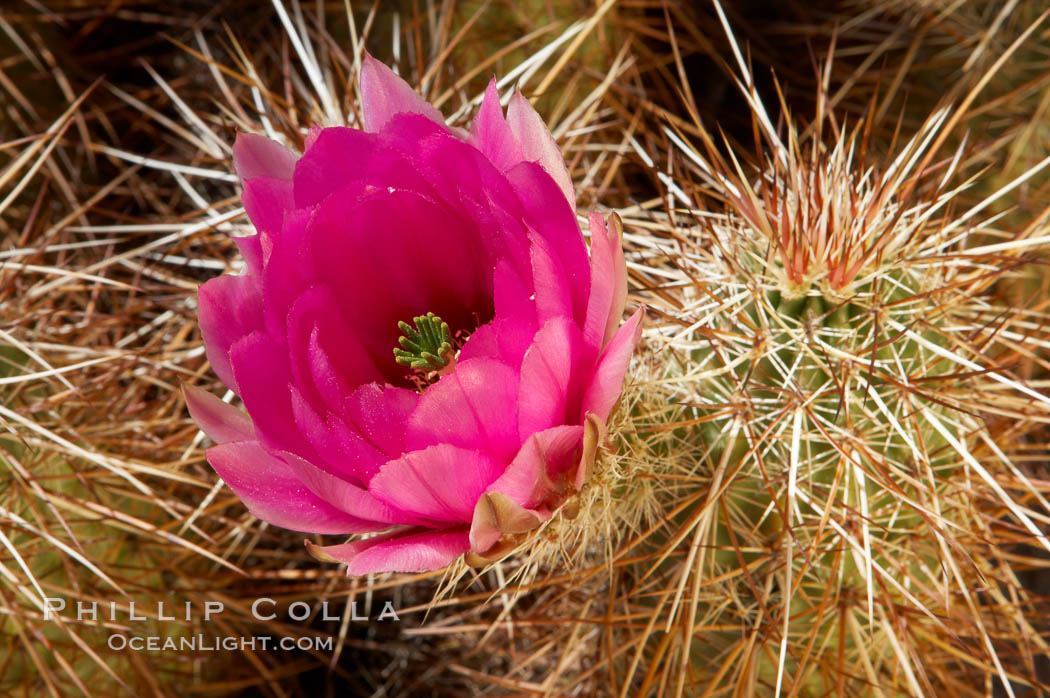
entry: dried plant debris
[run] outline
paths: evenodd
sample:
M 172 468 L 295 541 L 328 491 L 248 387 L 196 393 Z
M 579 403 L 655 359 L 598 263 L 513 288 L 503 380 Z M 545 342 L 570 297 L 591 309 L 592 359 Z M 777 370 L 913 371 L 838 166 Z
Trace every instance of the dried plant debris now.
M 466 672 L 468 647 L 413 633 L 427 615 L 429 628 L 462 611 L 431 606 L 441 577 L 424 575 L 348 580 L 337 566 L 322 568 L 302 554 L 302 536 L 267 528 L 248 514 L 203 461 L 204 438 L 188 418 L 179 388 L 185 383 L 214 388 L 195 323 L 196 290 L 202 281 L 243 264 L 230 237 L 248 229 L 230 162 L 230 146 L 238 129 L 267 134 L 298 148 L 312 124 L 358 122 L 355 73 L 366 46 L 464 121 L 477 107 L 490 74 L 510 75 L 499 89 L 519 87 L 531 97 L 544 83 L 544 110 L 569 158 L 582 201 L 622 196 L 619 120 L 603 99 L 632 63 L 629 52 L 608 28 L 609 9 L 584 15 L 512 3 L 446 3 L 441 14 L 432 7 L 367 3 L 328 8 L 319 16 L 313 4 L 224 2 L 200 12 L 164 4 L 57 3 L 3 15 L 0 87 L 4 92 L 0 201 L 0 460 L 7 485 L 0 500 L 4 648 L 0 652 L 0 691 L 53 695 L 175 695 L 189 688 L 219 694 L 318 695 L 324 687 L 352 695 L 465 695 L 477 681 Z M 260 646 L 216 651 L 137 652 L 107 646 L 112 635 L 180 638 L 228 636 L 315 637 L 330 641 L 328 650 L 267 650 Z M 483 23 L 521 28 L 511 48 L 469 28 Z M 463 581 L 473 595 L 495 588 L 496 571 Z M 260 620 L 250 605 L 258 598 L 273 598 L 276 620 Z M 399 610 L 401 624 L 374 621 L 387 601 Z M 98 603 L 98 617 L 77 619 L 77 602 Z M 288 614 L 292 603 L 307 603 L 310 615 L 302 621 Z M 225 611 L 205 621 L 206 604 L 222 602 Z
M 207 6 L 58 1 L 25 6 L 0 18 L 0 451 L 5 484 L 0 495 L 0 692 L 33 695 L 374 695 L 1036 695 L 1047 690 L 1047 431 L 1046 288 L 1008 297 L 1001 289 L 1040 266 L 1048 233 L 1038 146 L 1042 111 L 1018 105 L 1041 100 L 1037 17 L 1021 4 L 842 3 L 777 23 L 762 23 L 739 8 L 653 1 L 572 6 L 543 2 L 351 3 L 227 2 Z M 562 510 L 523 546 L 486 567 L 357 580 L 301 556 L 302 537 L 268 528 L 250 516 L 203 462 L 205 441 L 184 410 L 182 383 L 215 389 L 193 318 L 197 285 L 243 264 L 230 237 L 248 231 L 229 157 L 236 131 L 261 132 L 299 150 L 311 124 L 358 123 L 354 77 L 366 45 L 463 126 L 493 73 L 532 97 L 567 156 L 582 211 L 601 200 L 622 215 L 633 304 L 646 303 L 650 317 L 624 393 L 578 506 Z M 173 637 L 278 635 L 331 638 L 332 649 L 140 653 L 106 646 L 112 634 Z M 974 78 L 946 96 L 913 82 L 951 56 Z M 358 622 L 354 614 L 375 617 L 389 600 L 401 623 Z M 250 606 L 259 597 L 273 598 L 277 619 L 259 620 Z M 76 619 L 76 602 L 98 602 L 99 619 Z M 783 37 L 815 49 L 784 59 Z M 46 599 L 67 599 L 67 608 L 45 621 Z M 889 47 L 870 62 L 855 46 Z M 205 622 L 205 604 L 220 602 L 225 611 Z M 302 621 L 288 614 L 294 601 L 310 610 Z M 1010 168 L 981 169 L 1013 152 Z

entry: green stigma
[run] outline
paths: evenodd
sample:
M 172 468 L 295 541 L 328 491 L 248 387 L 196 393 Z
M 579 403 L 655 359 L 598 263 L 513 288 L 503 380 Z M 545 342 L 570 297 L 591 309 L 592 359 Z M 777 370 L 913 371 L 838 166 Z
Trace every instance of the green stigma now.
M 413 318 L 415 328 L 403 321 L 397 323 L 403 334 L 398 340 L 401 347 L 393 350 L 397 363 L 422 371 L 438 371 L 449 365 L 454 356 L 451 333 L 448 325 L 431 312 Z

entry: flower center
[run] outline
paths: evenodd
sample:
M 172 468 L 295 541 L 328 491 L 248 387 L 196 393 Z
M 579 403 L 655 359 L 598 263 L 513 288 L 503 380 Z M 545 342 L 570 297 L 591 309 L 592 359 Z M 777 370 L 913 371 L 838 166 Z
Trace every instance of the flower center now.
M 442 372 L 454 362 L 454 352 L 452 342 L 452 335 L 448 325 L 432 312 L 413 318 L 415 327 L 401 320 L 398 325 L 404 335 L 398 338 L 400 347 L 393 350 L 397 363 L 420 371 L 431 372 Z

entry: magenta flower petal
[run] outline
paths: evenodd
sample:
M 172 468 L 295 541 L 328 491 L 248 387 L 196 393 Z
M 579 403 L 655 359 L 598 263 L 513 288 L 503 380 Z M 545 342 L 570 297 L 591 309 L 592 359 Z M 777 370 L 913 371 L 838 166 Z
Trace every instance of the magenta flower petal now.
M 519 163 L 524 159 L 520 148 L 503 114 L 495 78 L 493 78 L 489 84 L 479 111 L 472 124 L 471 137 L 473 142 L 497 168 L 504 171 Z
M 453 523 L 470 520 L 476 501 L 485 488 L 499 476 L 504 467 L 483 452 L 472 451 L 442 443 L 425 449 L 408 453 L 400 459 L 388 462 L 370 482 L 369 491 L 380 500 L 400 510 L 410 512 L 419 517 L 436 521 Z
M 526 318 L 516 317 L 497 317 L 492 322 L 477 329 L 463 346 L 458 357 L 460 361 L 476 358 L 494 358 L 516 371 L 520 366 L 525 353 L 531 344 L 536 332 L 535 323 Z
M 361 436 L 378 451 L 386 455 L 389 460 L 400 456 L 405 450 L 405 425 L 418 404 L 420 396 L 415 392 L 393 386 L 374 383 L 359 386 L 345 404 L 347 418 Z
M 210 393 L 194 386 L 183 385 L 183 393 L 191 416 L 208 437 L 217 444 L 240 441 L 252 441 L 256 439 L 253 425 L 247 414 L 223 401 Z
M 379 500 L 369 491 L 317 467 L 296 455 L 288 452 L 279 452 L 279 458 L 286 463 L 299 481 L 312 492 L 341 511 L 351 515 L 360 521 L 354 530 L 346 529 L 346 533 L 381 530 L 395 524 L 418 524 L 418 517 L 397 511 Z
M 349 394 L 349 385 L 358 385 L 381 379 L 382 375 L 374 361 L 343 318 L 339 305 L 327 284 L 319 283 L 301 294 L 287 313 L 287 335 L 293 378 L 306 397 L 316 404 L 324 401 L 335 406 Z
M 309 365 L 312 375 L 313 382 L 326 406 L 332 412 L 339 413 L 352 390 L 351 383 L 340 374 L 337 367 L 347 362 L 347 356 L 351 357 L 349 361 L 359 360 L 371 366 L 371 359 L 363 349 L 358 347 L 356 339 L 341 346 L 336 339 L 331 339 L 326 335 L 326 341 L 322 342 L 321 333 L 323 326 L 319 323 L 311 329 L 307 348 Z M 350 374 L 359 372 L 356 364 Z M 338 321 L 338 317 L 326 319 Z M 327 347 L 332 347 L 331 353 Z
M 379 191 L 355 202 L 333 195 L 319 207 L 307 231 L 313 246 L 313 274 L 326 281 L 341 301 L 341 311 L 378 365 L 387 367 L 388 380 L 401 373 L 390 357 L 399 335 L 397 322 L 428 311 L 436 313 L 454 327 L 472 327 L 476 323 L 475 314 L 491 316 L 491 269 L 479 259 L 480 252 L 459 222 L 447 210 L 413 192 Z M 368 260 L 367 264 L 354 264 L 353 273 L 347 273 L 348 260 Z M 387 229 L 399 230 L 398 237 L 375 233 Z M 354 227 L 348 232 L 346 221 L 354 221 Z M 449 273 L 454 264 L 457 272 Z
M 589 290 L 589 265 L 586 246 L 576 220 L 575 211 L 565 204 L 555 183 L 539 165 L 524 161 L 506 173 L 508 181 L 513 185 L 525 209 L 525 223 L 529 229 L 547 241 L 547 248 L 558 262 L 565 275 L 572 299 L 573 317 L 582 322 Z
M 485 358 L 494 359 L 505 363 L 502 359 L 503 351 L 501 347 L 499 331 L 494 321 L 476 329 L 464 344 L 457 357 L 457 361 L 465 361 L 478 358 Z
M 579 412 L 580 394 L 579 379 L 581 375 L 580 364 L 583 360 L 581 334 L 579 328 L 567 318 L 554 318 L 536 333 L 534 342 L 525 354 L 522 364 L 519 393 L 518 422 L 519 438 L 524 441 L 532 434 L 568 422 L 570 412 L 574 415 Z
M 571 294 L 564 268 L 560 266 L 558 258 L 550 248 L 547 241 L 537 236 L 532 236 L 531 260 L 533 271 L 534 298 L 538 322 L 544 324 L 549 320 L 557 318 L 573 318 L 573 312 Z
M 499 318 L 520 318 L 524 320 L 530 320 L 535 328 L 536 318 L 535 299 L 530 288 L 522 277 L 505 260 L 501 260 L 497 263 L 493 276 L 493 290 L 495 314 Z
M 410 162 L 417 179 L 424 180 L 425 184 L 400 185 L 389 180 L 386 165 L 373 174 L 367 178 L 398 189 L 416 191 L 431 198 L 463 218 L 487 260 L 506 259 L 522 277 L 528 275 L 528 241 L 525 235 L 526 227 L 533 224 L 532 216 L 506 173 L 502 172 L 476 148 L 445 129 L 418 115 L 402 114 L 394 118 L 387 129 L 379 136 L 385 149 L 380 162 Z M 560 221 L 570 223 L 570 229 L 557 231 L 543 228 L 542 233 L 578 239 L 583 253 L 582 241 L 569 208 L 562 205 Z M 543 177 L 540 167 L 529 164 Z M 551 182 L 549 191 L 555 191 L 555 185 Z
M 248 180 L 262 176 L 283 179 L 291 179 L 298 156 L 283 146 L 263 136 L 241 132 L 237 136 L 233 146 L 233 158 L 235 171 L 242 180 Z
M 226 275 L 208 281 L 198 291 L 198 320 L 208 359 L 214 371 L 226 385 L 238 392 L 230 357 L 232 346 L 242 338 L 263 327 L 261 294 L 251 277 Z
M 258 231 L 273 234 L 281 232 L 285 214 L 294 208 L 291 180 L 279 179 L 267 176 L 259 176 L 245 182 L 242 194 L 242 202 L 249 218 Z
M 263 317 L 266 329 L 275 337 L 282 337 L 287 328 L 287 316 L 296 301 L 313 283 L 311 270 L 313 257 L 310 243 L 309 228 L 313 219 L 310 209 L 297 209 L 287 214 L 280 234 L 272 236 L 265 233 L 259 235 L 264 262 L 260 283 L 265 301 L 263 305 Z
M 504 462 L 509 462 L 519 447 L 516 408 L 518 393 L 518 375 L 504 364 L 490 359 L 478 358 L 458 363 L 454 371 L 442 377 L 438 382 L 427 389 L 408 421 L 406 433 L 406 450 L 416 450 L 443 443 L 449 444 L 470 450 L 480 450 Z
M 301 434 L 313 450 L 316 459 L 311 462 L 317 467 L 346 480 L 365 486 L 391 457 L 385 453 L 352 423 L 333 413 L 318 413 L 292 386 L 291 391 L 293 415 Z
M 308 457 L 315 455 L 296 424 L 290 399 L 291 377 L 288 365 L 286 349 L 265 332 L 257 331 L 244 337 L 233 345 L 230 354 L 241 397 L 252 419 L 261 442 L 271 449 L 292 451 Z
M 409 85 L 384 64 L 365 53 L 360 76 L 360 93 L 365 126 L 368 132 L 381 131 L 393 115 L 406 112 L 420 114 L 438 123 L 445 123 L 441 113 L 417 94 Z
M 312 464 L 330 473 L 362 485 L 366 484 L 386 459 L 383 455 L 366 443 L 340 419 L 325 411 L 317 411 L 294 385 L 289 387 L 293 417 L 299 433 L 312 449 Z
M 644 309 L 639 308 L 631 317 L 614 335 L 601 355 L 596 369 L 584 395 L 582 409 L 582 414 L 593 413 L 603 422 L 607 421 L 610 412 L 622 392 L 623 382 L 630 358 L 641 333 L 641 321 L 644 316 Z
M 338 509 L 306 488 L 289 465 L 271 455 L 257 442 L 236 442 L 215 446 L 207 451 L 208 461 L 219 475 L 257 518 L 282 528 L 313 533 L 343 533 L 356 530 L 371 530 L 363 520 Z
M 510 130 L 519 146 L 523 160 L 538 163 L 556 183 L 563 193 L 571 208 L 575 210 L 576 204 L 573 184 L 561 152 L 543 120 L 520 91 L 516 91 L 509 101 L 506 120 Z
M 293 197 L 296 207 L 303 208 L 315 206 L 328 196 L 344 188 L 352 182 L 366 179 L 370 182 L 376 182 L 376 170 L 382 167 L 390 168 L 397 165 L 389 155 L 382 152 L 376 135 L 348 128 L 330 127 L 319 131 L 314 141 L 297 163 L 293 180 Z M 396 179 L 387 179 L 388 187 L 399 183 Z M 347 161 L 353 161 L 356 167 L 345 167 Z

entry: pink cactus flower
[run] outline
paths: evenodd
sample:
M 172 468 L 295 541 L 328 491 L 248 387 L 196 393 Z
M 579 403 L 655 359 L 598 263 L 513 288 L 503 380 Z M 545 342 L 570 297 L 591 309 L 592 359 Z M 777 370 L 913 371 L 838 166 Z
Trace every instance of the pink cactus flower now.
M 240 134 L 234 146 L 234 166 L 243 183 L 243 204 L 258 234 L 237 240 L 248 270 L 210 280 L 199 291 L 199 322 L 211 367 L 243 401 L 247 414 L 196 388 L 185 389 L 190 414 L 216 444 L 206 452 L 210 464 L 255 516 L 278 527 L 320 534 L 386 533 L 311 550 L 321 558 L 345 562 L 351 575 L 390 571 L 415 572 L 439 569 L 465 553 L 491 560 L 551 516 L 585 481 L 605 422 L 620 393 L 631 353 L 640 335 L 641 309 L 620 326 L 626 298 L 626 274 L 618 221 L 590 215 L 590 255 L 576 220 L 573 186 L 563 159 L 547 127 L 525 98 L 515 93 L 504 116 L 493 80 L 468 134 L 446 127 L 440 113 L 384 65 L 368 56 L 361 71 L 360 88 L 365 129 L 327 128 L 311 131 L 302 157 L 258 135 Z

